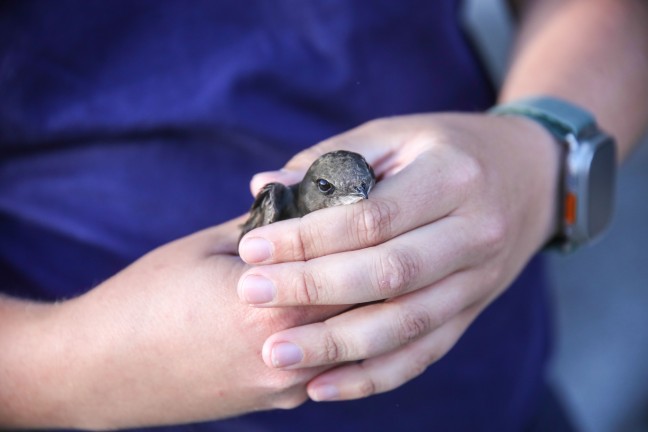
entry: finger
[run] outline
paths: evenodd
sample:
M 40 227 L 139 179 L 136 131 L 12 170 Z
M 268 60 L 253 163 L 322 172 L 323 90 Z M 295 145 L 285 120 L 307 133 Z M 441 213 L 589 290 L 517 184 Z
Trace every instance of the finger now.
M 470 266 L 490 252 L 481 246 L 475 246 L 475 239 L 479 234 L 467 225 L 463 217 L 453 216 L 404 234 L 378 246 L 360 250 L 329 255 L 303 262 L 282 263 L 273 265 L 253 267 L 241 276 L 237 289 L 241 301 L 258 306 L 325 305 L 330 304 L 355 304 L 395 297 L 434 283 L 459 270 Z
M 462 183 L 466 181 L 465 177 L 457 179 L 457 172 L 449 173 L 436 165 L 440 162 L 431 154 L 427 152 L 396 174 L 378 183 L 369 199 L 355 204 L 318 210 L 298 219 L 292 219 L 257 228 L 244 236 L 239 247 L 241 258 L 249 264 L 262 264 L 292 261 L 302 261 L 329 254 L 374 246 L 403 233 L 437 220 L 451 213 L 463 202 Z M 430 176 L 421 173 L 436 173 Z
M 276 182 L 288 185 L 299 183 L 303 177 L 306 170 L 292 171 L 293 170 L 280 169 L 282 170 L 264 172 L 254 175 L 250 183 L 250 189 L 253 196 L 257 195 L 263 186 L 269 183 Z
M 362 398 L 375 394 L 386 392 L 394 389 L 422 374 L 428 367 L 446 354 L 454 345 L 477 315 L 480 309 L 479 305 L 466 310 L 436 331 L 412 343 L 392 352 L 357 363 L 344 365 L 326 372 L 313 379 L 307 386 L 307 391 L 311 399 L 315 401 L 348 400 Z
M 383 119 L 366 123 L 344 133 L 325 140 L 297 154 L 287 162 L 284 168 L 288 170 L 305 171 L 316 158 L 330 151 L 343 150 L 351 151 L 361 154 L 374 169 L 377 174 L 381 174 L 389 168 L 393 163 L 398 150 L 402 148 L 404 144 L 416 140 L 419 135 L 421 124 L 415 124 L 410 117 L 398 117 Z M 408 122 L 410 127 L 406 127 Z
M 401 134 L 396 134 L 393 129 L 388 133 L 381 134 L 381 146 L 376 146 L 376 138 L 374 129 L 381 123 L 377 122 L 371 125 L 364 125 L 340 135 L 330 138 L 300 152 L 293 156 L 284 166 L 281 170 L 264 172 L 255 175 L 250 182 L 251 193 L 256 196 L 261 188 L 266 184 L 272 182 L 278 182 L 288 185 L 300 182 L 303 176 L 313 162 L 319 157 L 328 152 L 338 150 L 347 150 L 362 154 L 367 161 L 379 175 L 386 171 L 394 149 L 401 144 L 404 138 Z
M 322 322 L 289 329 L 276 333 L 267 339 L 262 352 L 264 360 L 268 366 L 279 368 L 299 368 L 340 363 L 375 357 L 406 345 L 438 329 L 478 301 L 483 300 L 481 292 L 470 278 L 464 272 L 452 276 L 436 285 L 428 287 L 390 301 L 356 308 Z

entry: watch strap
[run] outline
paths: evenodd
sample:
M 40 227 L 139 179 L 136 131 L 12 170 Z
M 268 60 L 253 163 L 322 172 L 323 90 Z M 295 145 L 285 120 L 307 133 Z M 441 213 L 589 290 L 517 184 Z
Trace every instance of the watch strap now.
M 577 138 L 584 131 L 594 127 L 596 123 L 594 117 L 588 112 L 566 101 L 549 97 L 532 97 L 522 99 L 496 106 L 490 109 L 489 113 L 500 115 L 521 115 L 537 121 L 543 124 L 553 133 L 562 139 L 569 135 L 573 135 Z
M 600 131 L 592 114 L 581 108 L 566 101 L 549 97 L 531 97 L 496 106 L 489 110 L 489 114 L 522 116 L 538 122 L 556 137 L 557 141 L 565 145 L 566 151 L 562 169 L 562 188 L 560 201 L 561 223 L 560 232 L 547 246 L 551 248 L 556 248 L 564 252 L 570 252 L 591 239 L 591 235 L 588 216 L 590 199 L 590 190 L 581 171 L 583 167 L 583 154 L 592 149 L 593 137 L 599 137 L 613 143 L 610 137 Z M 585 147 L 581 147 L 581 142 L 590 143 Z M 589 178 L 589 167 L 586 176 Z M 590 158 L 587 164 L 592 163 Z

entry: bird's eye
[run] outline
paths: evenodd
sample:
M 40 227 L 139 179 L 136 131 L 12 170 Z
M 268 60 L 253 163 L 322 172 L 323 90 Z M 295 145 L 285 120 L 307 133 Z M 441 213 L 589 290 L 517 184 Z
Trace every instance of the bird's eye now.
M 333 190 L 333 186 L 331 183 L 324 179 L 319 179 L 316 181 L 319 191 L 323 193 L 328 193 L 332 191 Z
M 364 182 L 361 183 L 361 188 L 364 190 L 368 189 L 367 188 L 366 183 Z

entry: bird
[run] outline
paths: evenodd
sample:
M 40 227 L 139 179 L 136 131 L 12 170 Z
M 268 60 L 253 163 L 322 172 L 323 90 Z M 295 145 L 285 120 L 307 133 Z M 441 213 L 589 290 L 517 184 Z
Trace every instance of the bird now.
M 338 150 L 323 154 L 312 163 L 301 182 L 289 186 L 276 182 L 266 184 L 258 193 L 251 207 L 249 217 L 241 227 L 240 241 L 245 234 L 255 228 L 270 224 L 277 221 L 301 217 L 311 212 L 321 209 L 334 206 L 352 204 L 368 198 L 369 194 L 376 182 L 374 171 L 361 154 L 344 150 Z

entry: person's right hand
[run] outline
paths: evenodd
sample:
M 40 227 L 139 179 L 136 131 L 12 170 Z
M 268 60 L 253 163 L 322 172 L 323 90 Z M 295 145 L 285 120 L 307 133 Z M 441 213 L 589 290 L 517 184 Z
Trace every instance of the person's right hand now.
M 306 400 L 305 383 L 321 371 L 322 367 L 293 371 L 275 371 L 264 364 L 260 354 L 263 341 L 272 333 L 295 325 L 321 320 L 341 307 L 259 309 L 240 303 L 235 286 L 247 267 L 236 254 L 239 219 L 176 241 L 156 249 L 84 295 L 43 309 L 29 326 L 23 326 L 17 337 L 3 345 L 3 357 L 16 359 L 13 370 L 0 372 L 7 380 L 2 385 L 9 394 L 0 389 L 0 400 L 12 401 L 0 411 L 0 419 L 13 419 L 5 426 L 108 428 L 177 423 L 219 418 L 257 410 L 294 407 Z M 11 417 L 19 411 L 23 417 Z M 20 363 L 21 357 L 31 360 Z
M 241 299 L 260 308 L 356 304 L 360 305 L 328 320 L 279 332 L 267 339 L 262 354 L 267 366 L 281 370 L 320 366 L 339 366 L 316 377 L 308 386 L 310 396 L 316 401 L 357 399 L 389 391 L 415 378 L 449 351 L 479 314 L 511 284 L 534 254 L 555 235 L 558 224 L 557 198 L 560 152 L 553 136 L 533 120 L 510 116 L 497 117 L 485 114 L 434 113 L 408 115 L 375 120 L 325 141 L 295 156 L 286 166 L 287 170 L 258 174 L 252 182 L 254 190 L 270 180 L 294 183 L 317 157 L 326 152 L 343 149 L 364 155 L 380 180 L 369 199 L 347 206 L 328 207 L 297 219 L 291 219 L 256 228 L 241 238 L 240 256 L 253 267 L 244 274 L 238 286 Z M 274 352 L 276 346 L 284 350 L 291 345 L 302 354 L 296 362 Z M 270 286 L 266 298 L 257 294 Z

